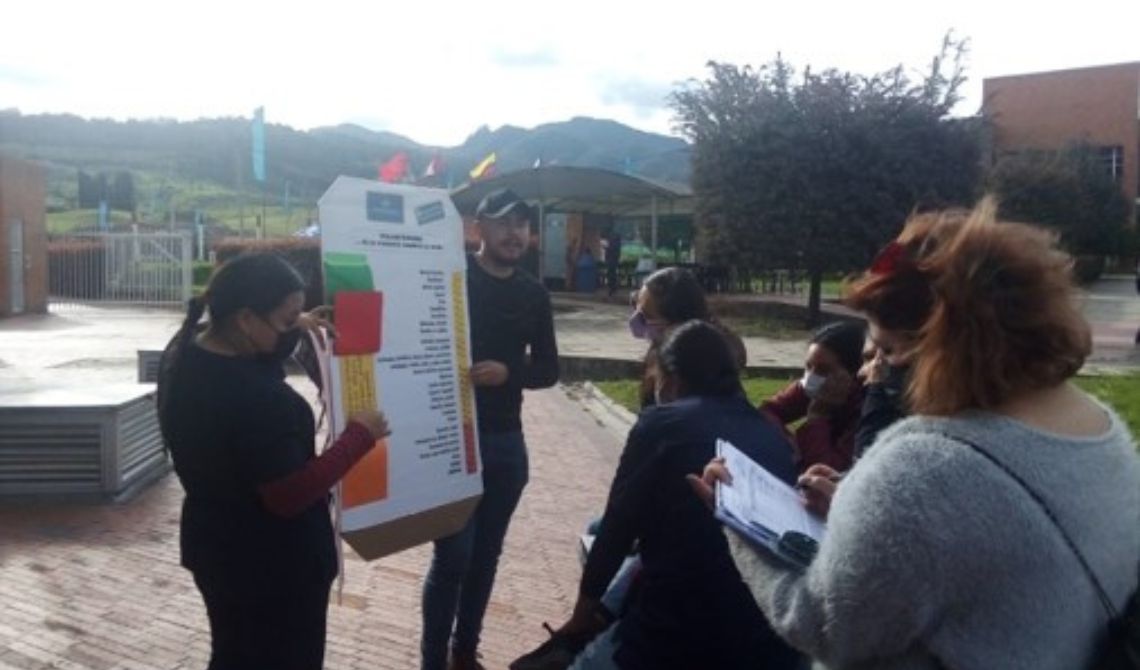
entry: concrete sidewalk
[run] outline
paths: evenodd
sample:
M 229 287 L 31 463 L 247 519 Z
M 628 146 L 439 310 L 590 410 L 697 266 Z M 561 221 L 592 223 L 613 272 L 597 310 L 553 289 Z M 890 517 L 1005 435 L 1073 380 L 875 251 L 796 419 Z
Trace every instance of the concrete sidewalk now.
M 161 349 L 177 329 L 183 316 L 175 311 L 93 307 L 68 309 L 57 314 L 24 316 L 0 320 L 0 387 L 133 382 L 137 376 L 137 349 Z M 640 361 L 644 355 L 646 343 L 630 336 L 627 325 L 630 309 L 624 301 L 613 302 L 570 294 L 558 294 L 553 297 L 558 344 L 562 355 Z M 1140 351 L 1132 341 L 1140 322 L 1140 303 L 1132 277 L 1106 277 L 1083 293 L 1083 311 L 1093 331 L 1094 352 L 1085 371 L 1114 373 L 1140 368 Z M 796 368 L 802 365 L 807 340 L 745 337 L 750 366 Z M 796 297 L 714 296 L 714 301 L 735 303 L 755 301 L 795 302 Z
M 0 506 L 0 604 L 0 670 L 204 669 L 208 656 L 208 627 L 201 601 L 187 572 L 178 565 L 178 529 L 182 490 L 172 475 L 128 504 L 91 506 Z M 621 436 L 601 424 L 588 408 L 561 388 L 528 394 L 523 415 L 531 458 L 531 479 L 511 527 L 487 619 L 482 650 L 487 668 L 499 669 L 546 638 L 541 622 L 557 623 L 571 611 L 580 574 L 575 541 L 587 522 L 603 510 L 605 495 L 620 452 Z M 429 549 L 422 547 L 369 564 L 348 553 L 343 603 L 330 606 L 326 668 L 333 670 L 404 670 L 417 667 L 420 624 L 419 592 L 429 559 Z

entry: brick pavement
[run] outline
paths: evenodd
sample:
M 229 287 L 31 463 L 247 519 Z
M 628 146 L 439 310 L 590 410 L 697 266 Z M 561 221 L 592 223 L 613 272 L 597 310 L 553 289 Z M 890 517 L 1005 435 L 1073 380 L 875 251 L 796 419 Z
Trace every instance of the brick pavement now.
M 208 657 L 208 628 L 201 602 L 188 573 L 178 565 L 178 520 L 182 491 L 171 475 L 128 504 L 93 506 L 0 506 L 0 670 L 122 670 L 204 668 Z M 605 493 L 619 454 L 621 435 L 601 423 L 562 388 L 528 394 L 523 414 L 531 457 L 531 479 L 511 528 L 486 621 L 483 649 L 488 669 L 499 668 L 546 637 L 541 621 L 555 622 L 570 612 L 580 571 L 576 551 L 577 532 L 603 507 Z M 330 606 L 326 667 L 332 670 L 401 670 L 418 667 L 419 592 L 430 552 L 423 547 L 368 564 L 348 552 L 343 603 Z

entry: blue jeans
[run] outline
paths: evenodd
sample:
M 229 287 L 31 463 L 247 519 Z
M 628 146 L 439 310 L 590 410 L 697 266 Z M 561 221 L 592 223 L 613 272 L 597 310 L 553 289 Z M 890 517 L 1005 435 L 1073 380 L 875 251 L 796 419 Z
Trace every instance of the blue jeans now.
M 616 622 L 592 640 L 574 660 L 568 670 L 619 670 L 614 657 L 620 644 L 616 636 L 617 623 Z
M 521 432 L 491 434 L 480 433 L 480 452 L 482 457 L 484 493 L 475 511 L 465 527 L 458 533 L 435 541 L 433 558 L 424 586 L 422 603 L 423 629 L 421 648 L 423 670 L 442 670 L 446 668 L 449 645 L 461 653 L 474 653 L 478 645 L 484 616 L 490 597 L 505 535 L 528 478 L 528 462 L 525 441 Z
M 601 605 L 615 618 L 620 618 L 625 611 L 628 597 L 634 581 L 641 568 L 640 554 L 633 554 L 626 557 L 601 598 Z M 596 518 L 587 525 L 586 533 L 590 535 L 597 537 L 601 526 L 601 518 Z

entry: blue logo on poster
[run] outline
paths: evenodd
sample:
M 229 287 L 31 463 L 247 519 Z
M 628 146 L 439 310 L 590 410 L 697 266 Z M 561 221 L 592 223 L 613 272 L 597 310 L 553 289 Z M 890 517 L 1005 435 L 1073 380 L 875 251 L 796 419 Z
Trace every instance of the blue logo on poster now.
M 418 222 L 421 226 L 442 220 L 446 217 L 445 210 L 442 201 L 436 201 L 416 208 L 415 215 Z
M 366 212 L 368 221 L 404 224 L 404 200 L 402 195 L 373 192 L 366 192 Z

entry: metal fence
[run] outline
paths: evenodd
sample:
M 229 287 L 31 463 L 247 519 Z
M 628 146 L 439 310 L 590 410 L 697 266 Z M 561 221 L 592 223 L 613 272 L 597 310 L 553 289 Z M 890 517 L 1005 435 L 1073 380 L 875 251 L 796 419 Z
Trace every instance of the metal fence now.
M 191 239 L 187 233 L 84 233 L 50 236 L 49 241 L 49 297 L 53 307 L 111 304 L 169 307 L 184 305 L 191 295 L 192 284 Z

